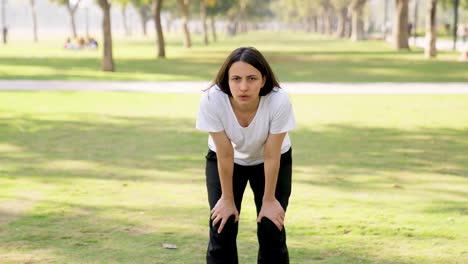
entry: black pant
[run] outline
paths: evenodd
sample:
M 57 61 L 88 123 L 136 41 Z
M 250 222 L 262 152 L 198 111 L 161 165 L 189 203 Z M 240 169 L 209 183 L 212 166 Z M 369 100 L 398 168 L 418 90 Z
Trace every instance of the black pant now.
M 286 234 L 284 226 L 281 231 L 267 218 L 263 216 L 261 223 L 257 223 L 257 235 L 259 244 L 258 263 L 267 264 L 274 263 L 276 264 L 289 263 L 288 249 L 286 243 Z M 234 223 L 234 216 L 232 216 L 225 225 L 222 232 L 218 234 L 217 227 L 213 227 L 211 217 L 209 222 L 210 232 L 210 238 L 207 253 L 207 263 L 223 263 L 225 264 L 238 263 L 236 240 L 238 229 L 238 223 Z M 257 216 L 261 210 L 265 182 L 264 163 L 253 166 L 242 166 L 234 163 L 233 182 L 233 193 L 236 206 L 240 214 L 242 198 L 248 181 L 249 182 L 254 194 Z M 280 203 L 284 210 L 286 211 L 291 190 L 292 160 L 290 150 L 281 155 L 279 173 L 275 193 L 276 198 Z M 210 210 L 214 207 L 221 196 L 221 188 L 218 171 L 216 153 L 209 149 L 206 159 L 206 180 Z

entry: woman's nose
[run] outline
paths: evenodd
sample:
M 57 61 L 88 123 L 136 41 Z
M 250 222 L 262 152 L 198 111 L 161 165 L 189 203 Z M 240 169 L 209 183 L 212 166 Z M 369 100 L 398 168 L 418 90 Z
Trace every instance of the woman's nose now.
M 239 89 L 242 91 L 247 91 L 248 89 L 248 85 L 246 80 L 242 80 L 240 84 Z

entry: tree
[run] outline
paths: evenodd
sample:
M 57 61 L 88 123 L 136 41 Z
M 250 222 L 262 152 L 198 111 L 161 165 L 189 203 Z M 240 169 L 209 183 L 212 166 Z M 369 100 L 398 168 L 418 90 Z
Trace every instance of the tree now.
M 394 17 L 393 36 L 394 48 L 397 50 L 405 49 L 409 49 L 408 38 L 409 38 L 408 21 L 408 0 L 396 0 L 396 8 Z
M 418 27 L 418 16 L 419 4 L 419 0 L 415 0 L 414 3 L 414 10 L 413 27 L 413 32 L 414 46 L 416 46 L 417 33 Z
M 203 36 L 204 44 L 207 45 L 209 44 L 208 36 L 207 23 L 207 13 L 208 1 L 206 0 L 201 0 L 200 3 L 200 16 L 202 24 Z
M 33 24 L 33 36 L 34 42 L 38 42 L 37 22 L 37 18 L 35 4 L 35 0 L 29 0 L 31 9 L 32 20 Z
M 77 38 L 76 24 L 75 21 L 75 14 L 78 8 L 81 1 L 82 0 L 73 0 L 73 2 L 72 2 L 69 0 L 51 0 L 51 1 L 56 3 L 56 4 L 61 6 L 65 6 L 70 16 L 70 23 L 72 32 L 72 36 L 75 38 Z
M 158 57 L 161 58 L 165 58 L 165 44 L 163 32 L 161 22 L 161 12 L 163 1 L 164 0 L 153 0 L 153 14 L 155 23 L 156 37 L 156 41 L 158 45 Z
M 1 0 L 1 7 L 2 25 L 2 39 L 4 44 L 8 43 L 7 42 L 7 35 L 8 29 L 6 24 L 6 20 L 5 11 L 6 0 Z
M 101 63 L 101 67 L 103 71 L 115 71 L 113 59 L 112 48 L 112 41 L 111 22 L 110 9 L 111 5 L 109 0 L 98 0 L 98 3 L 101 8 L 103 12 L 103 20 L 102 24 L 103 32 L 103 55 Z
M 347 19 L 348 11 L 348 5 L 349 7 L 351 1 L 349 0 L 332 0 L 333 5 L 337 11 L 338 18 L 337 19 L 337 28 L 335 34 L 336 37 L 340 38 L 344 38 L 345 36 L 345 32 Z
M 184 47 L 189 48 L 192 46 L 190 32 L 188 25 L 189 20 L 189 16 L 190 0 L 178 0 L 178 4 L 181 12 L 183 21 L 184 41 Z
M 332 33 L 332 17 L 333 7 L 331 4 L 330 0 L 321 0 L 321 14 L 322 24 L 321 33 L 331 35 Z
M 276 3 L 273 3 L 272 8 L 282 20 L 293 23 L 301 22 L 301 24 L 306 32 L 312 32 L 310 31 L 318 32 L 318 23 L 317 21 L 320 14 L 319 12 L 321 3 L 320 1 L 300 0 L 282 0 Z
M 144 36 L 147 36 L 147 23 L 151 18 L 152 17 L 151 10 L 151 6 L 150 0 L 129 0 L 138 12 L 140 19 L 142 30 Z
M 120 6 L 122 15 L 122 21 L 124 29 L 125 34 L 126 36 L 130 36 L 131 34 L 130 28 L 128 26 L 127 19 L 127 15 L 126 13 L 128 4 L 128 0 L 125 0 L 120 2 Z
M 453 50 L 456 50 L 457 33 L 458 21 L 458 11 L 460 6 L 465 9 L 468 9 L 468 0 L 441 0 L 442 7 L 446 10 L 449 6 L 453 8 L 454 13 L 453 32 L 452 31 L 453 37 Z
M 353 41 L 357 41 L 362 40 L 365 38 L 364 33 L 363 10 L 363 9 L 366 3 L 366 0 L 353 0 L 351 3 L 350 8 L 352 12 L 352 17 L 351 36 L 351 40 Z
M 232 9 L 235 4 L 235 0 L 204 0 L 208 2 L 207 9 L 207 14 L 210 18 L 210 25 L 212 33 L 213 42 L 217 41 L 216 27 L 216 23 L 215 21 L 217 16 L 225 16 L 226 12 L 227 14 L 230 9 Z
M 436 22 L 437 0 L 430 0 L 429 3 L 428 11 L 426 21 L 426 38 L 425 53 L 425 57 L 428 58 L 435 57 L 436 55 L 436 43 L 437 33 Z

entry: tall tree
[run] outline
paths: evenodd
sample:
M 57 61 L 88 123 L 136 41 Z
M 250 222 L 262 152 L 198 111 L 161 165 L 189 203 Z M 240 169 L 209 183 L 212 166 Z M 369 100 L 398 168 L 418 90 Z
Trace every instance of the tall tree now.
M 333 11 L 333 7 L 330 1 L 331 0 L 321 0 L 321 10 L 322 16 L 321 14 L 322 24 L 322 33 L 330 35 L 332 34 L 332 21 Z
M 447 8 L 452 6 L 454 14 L 453 19 L 454 17 L 452 29 L 453 28 L 452 34 L 453 38 L 453 50 L 456 50 L 457 35 L 458 27 L 458 22 L 459 14 L 458 16 L 459 7 L 461 7 L 465 9 L 465 10 L 468 9 L 468 0 L 441 0 L 438 2 L 441 2 L 444 9 L 448 9 Z
M 156 39 L 158 46 L 158 57 L 161 58 L 165 58 L 165 45 L 164 36 L 161 23 L 161 12 L 163 1 L 164 0 L 153 0 L 153 13 L 155 24 L 156 35 Z
M 34 42 L 38 42 L 37 22 L 37 17 L 36 13 L 35 0 L 29 0 L 30 5 L 31 9 L 32 20 L 33 24 L 33 38 Z
M 63 6 L 65 6 L 69 14 L 70 18 L 70 24 L 72 32 L 72 36 L 76 39 L 78 35 L 77 35 L 75 19 L 75 15 L 81 1 L 81 0 L 72 1 L 68 0 L 50 0 L 58 5 Z
M 103 71 L 115 71 L 112 49 L 112 39 L 111 22 L 110 9 L 111 7 L 110 0 L 98 0 L 98 3 L 101 8 L 103 12 L 103 19 L 102 23 L 103 35 L 103 55 L 101 63 L 101 67 Z
M 142 28 L 142 32 L 144 36 L 147 36 L 147 25 L 148 21 L 152 18 L 151 9 L 151 4 L 150 0 L 129 0 L 138 12 L 138 16 L 139 15 Z
M 200 3 L 200 16 L 202 25 L 203 37 L 204 44 L 207 45 L 209 44 L 208 33 L 207 19 L 207 15 L 208 1 L 206 0 L 201 0 Z
M 124 29 L 124 32 L 126 36 L 130 36 L 131 34 L 130 28 L 129 28 L 127 20 L 127 12 L 128 0 L 125 0 L 121 2 L 120 5 L 122 16 L 122 21 Z
M 359 41 L 364 39 L 365 38 L 364 33 L 363 10 L 366 3 L 366 0 L 352 0 L 350 8 L 352 12 L 352 19 L 351 36 L 351 40 L 355 41 Z
M 340 38 L 344 38 L 345 36 L 345 32 L 347 19 L 348 11 L 348 5 L 349 7 L 351 1 L 349 0 L 332 0 L 333 5 L 337 11 L 337 28 L 335 34 L 336 37 Z
M 414 11 L 413 26 L 412 31 L 413 29 L 413 34 L 414 46 L 416 46 L 417 33 L 418 27 L 418 18 L 419 4 L 419 0 L 415 0 L 414 3 Z
M 427 15 L 426 20 L 426 38 L 425 53 L 425 57 L 428 58 L 435 57 L 437 52 L 436 47 L 437 31 L 436 22 L 437 4 L 437 0 L 430 0 L 429 3 Z
M 6 23 L 5 8 L 6 10 L 6 0 L 1 0 L 1 8 L 2 32 L 2 40 L 5 45 L 7 42 L 7 37 L 8 29 Z
M 282 20 L 293 23 L 301 22 L 306 32 L 312 32 L 310 31 L 318 32 L 318 16 L 321 16 L 321 7 L 321 1 L 301 0 L 282 0 L 276 3 L 273 3 L 272 8 Z
M 394 48 L 397 50 L 405 49 L 409 49 L 408 38 L 409 38 L 408 21 L 408 0 L 396 0 L 396 8 L 394 17 L 393 36 L 393 40 Z
M 203 0 L 208 2 L 207 9 L 207 14 L 210 18 L 210 24 L 212 35 L 213 42 L 217 42 L 216 22 L 216 18 L 221 15 L 224 19 L 229 10 L 232 9 L 235 4 L 235 0 Z
M 189 22 L 189 16 L 190 0 L 178 0 L 178 4 L 182 15 L 183 22 L 184 42 L 184 47 L 189 48 L 192 46 L 190 32 L 188 24 Z

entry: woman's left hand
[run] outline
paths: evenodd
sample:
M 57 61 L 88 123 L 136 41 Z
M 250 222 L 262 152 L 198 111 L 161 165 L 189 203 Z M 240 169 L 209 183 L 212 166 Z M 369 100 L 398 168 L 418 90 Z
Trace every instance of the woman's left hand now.
M 257 220 L 260 224 L 262 217 L 266 217 L 272 221 L 280 231 L 281 231 L 284 225 L 285 212 L 278 200 L 275 197 L 274 199 L 268 200 L 263 200 L 262 206 L 259 214 Z

